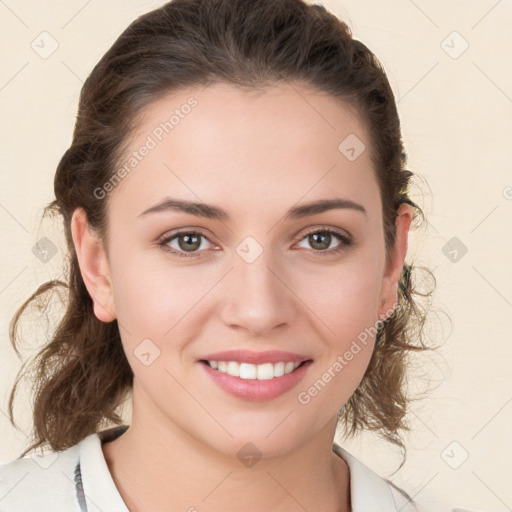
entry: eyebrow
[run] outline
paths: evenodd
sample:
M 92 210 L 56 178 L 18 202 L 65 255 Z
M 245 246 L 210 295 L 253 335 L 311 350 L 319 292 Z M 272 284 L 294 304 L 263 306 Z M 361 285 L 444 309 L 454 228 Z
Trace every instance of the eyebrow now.
M 164 200 L 142 212 L 138 217 L 144 216 L 151 213 L 170 211 L 176 211 L 188 213 L 193 215 L 210 219 L 221 220 L 229 220 L 230 216 L 226 211 L 217 206 L 208 204 L 201 202 L 195 202 L 170 198 L 165 198 Z M 288 219 L 298 219 L 309 216 L 322 213 L 329 210 L 336 209 L 351 209 L 362 212 L 367 217 L 366 209 L 360 204 L 348 199 L 325 199 L 308 203 L 290 208 L 283 218 Z

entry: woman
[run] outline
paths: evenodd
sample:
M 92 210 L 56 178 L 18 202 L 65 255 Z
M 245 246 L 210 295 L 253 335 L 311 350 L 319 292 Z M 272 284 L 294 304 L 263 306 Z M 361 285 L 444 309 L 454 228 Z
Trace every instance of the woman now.
M 405 264 L 409 228 L 421 209 L 408 198 L 409 178 L 394 96 L 379 62 L 364 44 L 352 38 L 349 28 L 323 8 L 296 0 L 175 0 L 133 22 L 98 63 L 83 86 L 72 144 L 60 160 L 55 177 L 55 199 L 46 210 L 62 214 L 69 251 L 69 282 L 53 281 L 41 286 L 18 311 L 12 327 L 13 343 L 19 317 L 28 304 L 60 285 L 69 288 L 67 310 L 51 340 L 33 363 L 36 375 L 33 443 L 18 459 L 0 468 L 0 481 L 6 510 L 151 510 L 266 511 L 317 510 L 338 512 L 415 510 L 412 500 L 333 441 L 338 424 L 348 436 L 367 428 L 403 448 L 399 430 L 406 429 L 405 369 L 408 352 L 426 349 L 421 335 L 425 315 L 415 300 L 411 266 Z M 121 425 L 120 407 L 127 398 L 132 399 L 131 425 Z M 23 458 L 30 450 L 48 445 L 52 452 L 40 458 Z

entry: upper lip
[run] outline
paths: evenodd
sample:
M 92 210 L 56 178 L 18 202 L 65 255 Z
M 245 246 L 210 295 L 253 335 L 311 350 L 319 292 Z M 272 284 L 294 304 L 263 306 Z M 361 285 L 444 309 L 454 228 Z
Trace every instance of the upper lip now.
M 209 354 L 200 359 L 202 360 L 215 361 L 235 361 L 240 363 L 259 364 L 285 362 L 301 362 L 309 360 L 309 357 L 294 353 L 282 351 L 272 351 L 256 352 L 244 350 L 229 350 L 210 354 Z

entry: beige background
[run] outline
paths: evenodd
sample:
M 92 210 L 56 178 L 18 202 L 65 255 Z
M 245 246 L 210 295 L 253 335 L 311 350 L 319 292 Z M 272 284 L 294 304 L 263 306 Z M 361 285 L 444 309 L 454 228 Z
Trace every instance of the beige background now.
M 459 1 L 365 0 L 327 1 L 322 2 L 351 26 L 355 36 L 372 49 L 383 63 L 398 101 L 410 169 L 420 177 L 413 197 L 423 208 L 429 220 L 428 230 L 411 235 L 410 258 L 434 268 L 438 284 L 434 309 L 446 311 L 453 324 L 440 315 L 432 317 L 431 337 L 445 343 L 438 353 L 420 360 L 418 371 L 431 376 L 435 389 L 429 397 L 414 404 L 410 417 L 413 429 L 407 440 L 408 460 L 402 469 L 390 477 L 430 511 L 447 511 L 456 506 L 495 512 L 512 510 L 512 440 L 510 435 L 512 415 L 512 389 L 510 370 L 512 347 L 512 180 L 510 147 L 512 140 L 512 4 L 504 0 Z M 8 322 L 21 302 L 44 280 L 60 275 L 62 243 L 59 226 L 38 225 L 43 206 L 53 198 L 53 171 L 70 142 L 80 87 L 94 65 L 133 18 L 161 5 L 161 1 L 123 0 L 56 0 L 52 1 L 0 0 L 0 29 L 2 65 L 0 69 L 0 177 L 1 262 L 0 267 L 0 463 L 16 457 L 24 445 L 25 434 L 13 429 L 6 416 L 8 393 L 20 364 L 8 340 Z M 400 457 L 397 450 L 368 434 L 343 445 L 384 477 L 396 469 Z M 59 252 L 45 264 L 32 253 L 33 246 L 45 235 L 59 247 Z M 20 425 L 27 433 L 30 425 L 28 401 L 26 408 L 17 409 Z M 32 325 L 41 344 L 47 324 L 38 319 Z M 49 50 L 54 39 L 59 48 L 44 59 L 31 46 L 40 51 Z M 24 349 L 23 355 L 31 355 L 38 343 Z

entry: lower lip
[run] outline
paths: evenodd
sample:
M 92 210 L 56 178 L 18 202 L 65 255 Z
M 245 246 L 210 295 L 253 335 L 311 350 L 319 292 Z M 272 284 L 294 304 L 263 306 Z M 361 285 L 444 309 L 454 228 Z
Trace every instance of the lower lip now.
M 220 388 L 234 396 L 245 400 L 256 401 L 264 401 L 273 399 L 285 393 L 298 384 L 305 375 L 313 361 L 308 361 L 290 373 L 282 376 L 267 380 L 249 379 L 241 379 L 213 369 L 208 364 L 201 362 L 200 364 L 209 376 Z

